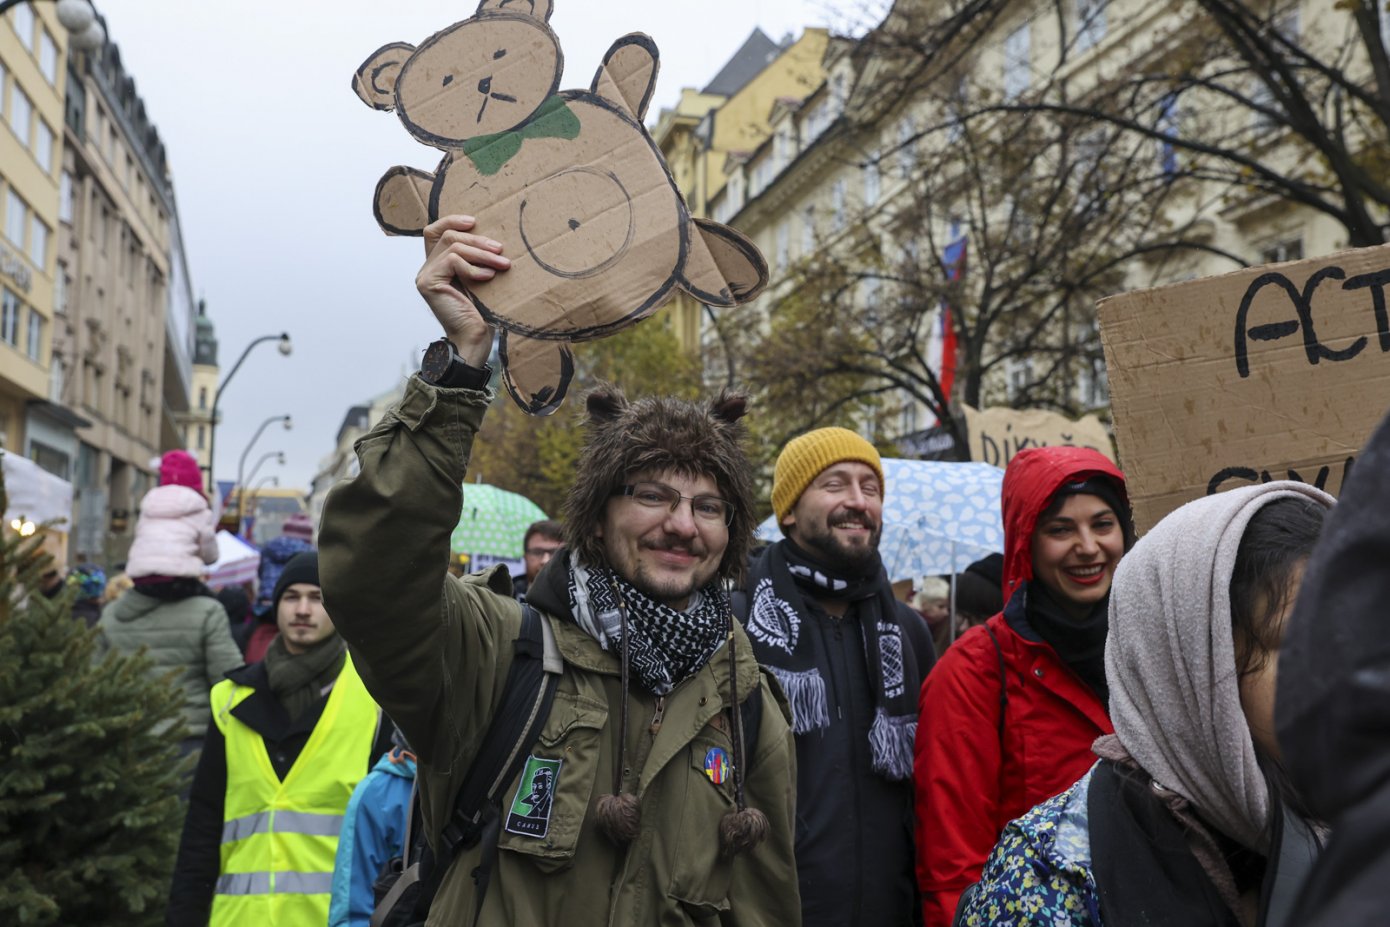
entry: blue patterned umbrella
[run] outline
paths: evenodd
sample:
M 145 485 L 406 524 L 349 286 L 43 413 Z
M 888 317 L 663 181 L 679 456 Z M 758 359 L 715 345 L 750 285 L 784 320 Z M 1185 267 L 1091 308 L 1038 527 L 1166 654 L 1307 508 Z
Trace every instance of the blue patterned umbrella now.
M 975 560 L 1004 550 L 1000 500 L 1003 470 L 988 464 L 898 459 L 882 460 L 886 484 L 880 553 L 891 581 L 961 572 Z M 769 517 L 757 529 L 758 538 L 772 542 L 782 537 L 774 515 Z

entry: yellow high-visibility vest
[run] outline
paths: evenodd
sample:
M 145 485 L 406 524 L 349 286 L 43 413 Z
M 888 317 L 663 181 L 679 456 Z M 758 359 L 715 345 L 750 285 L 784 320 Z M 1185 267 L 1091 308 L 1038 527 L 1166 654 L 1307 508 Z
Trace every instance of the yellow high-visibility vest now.
M 275 773 L 261 735 L 232 716 L 231 710 L 256 690 L 227 679 L 211 690 L 212 715 L 226 742 L 227 779 L 219 871 L 209 927 L 268 927 L 272 925 L 319 925 L 327 924 L 335 856 L 344 812 L 356 783 L 367 774 L 380 711 L 347 657 L 312 734 L 282 783 Z

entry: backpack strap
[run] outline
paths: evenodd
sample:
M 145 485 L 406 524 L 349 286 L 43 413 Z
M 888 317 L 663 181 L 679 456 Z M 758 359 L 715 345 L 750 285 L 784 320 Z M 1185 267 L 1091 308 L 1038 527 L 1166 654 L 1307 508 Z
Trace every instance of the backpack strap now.
M 482 906 L 495 862 L 501 822 L 499 792 L 518 775 L 550 712 L 564 666 L 547 619 L 523 601 L 521 630 L 514 644 L 514 656 L 507 675 L 502 696 L 477 753 L 459 789 L 450 818 L 443 829 L 431 863 L 425 868 L 418 860 L 409 865 L 373 914 L 371 927 L 379 927 L 402 894 L 413 884 L 422 882 L 416 912 L 427 911 L 443 877 L 460 851 L 484 843 L 483 857 L 472 873 L 476 888 L 475 925 Z M 412 814 L 419 798 L 412 796 Z

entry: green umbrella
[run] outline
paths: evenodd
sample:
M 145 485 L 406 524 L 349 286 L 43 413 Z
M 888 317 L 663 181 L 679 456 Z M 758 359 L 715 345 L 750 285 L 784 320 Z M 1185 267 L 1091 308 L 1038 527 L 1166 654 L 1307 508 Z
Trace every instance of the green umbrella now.
M 543 510 L 524 496 L 481 483 L 466 483 L 463 487 L 463 504 L 459 521 L 451 536 L 451 549 L 453 553 L 513 560 L 520 560 L 523 556 L 523 540 L 526 529 L 533 523 L 547 518 Z

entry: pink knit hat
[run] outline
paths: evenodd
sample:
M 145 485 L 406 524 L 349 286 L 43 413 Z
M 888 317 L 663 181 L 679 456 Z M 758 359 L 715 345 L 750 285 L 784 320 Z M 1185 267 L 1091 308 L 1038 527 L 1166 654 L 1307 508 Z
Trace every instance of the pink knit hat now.
M 309 516 L 301 512 L 290 515 L 282 526 L 282 534 L 286 536 L 300 539 L 312 543 L 313 539 L 313 523 Z
M 159 484 L 184 486 L 201 492 L 203 481 L 202 473 L 198 463 L 192 455 L 182 450 L 172 450 L 164 454 L 160 463 Z

